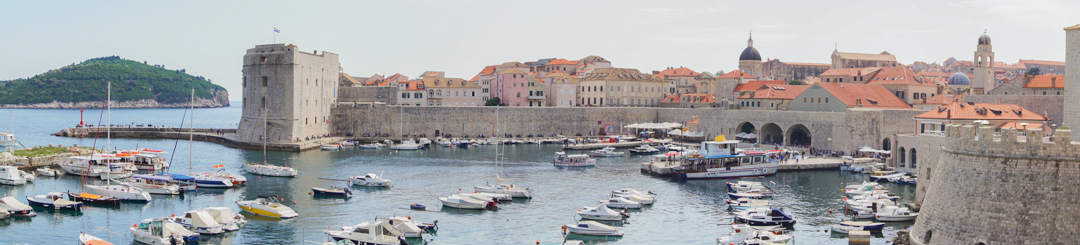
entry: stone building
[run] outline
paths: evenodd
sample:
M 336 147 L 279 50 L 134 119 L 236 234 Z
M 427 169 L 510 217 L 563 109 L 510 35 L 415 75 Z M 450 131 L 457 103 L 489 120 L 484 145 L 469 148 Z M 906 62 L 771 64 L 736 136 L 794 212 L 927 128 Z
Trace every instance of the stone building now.
M 831 68 L 851 68 L 874 67 L 894 67 L 901 66 L 896 60 L 895 56 L 894 56 L 889 53 L 884 51 L 879 54 L 853 53 L 844 53 L 834 49 L 834 51 L 831 56 L 832 63 Z
M 542 78 L 543 80 L 548 86 L 546 97 L 547 100 L 546 105 L 553 107 L 573 107 L 577 101 L 577 78 L 566 73 L 560 72 L 552 72 Z
M 693 71 L 692 69 L 683 67 L 676 68 L 672 67 L 669 67 L 662 71 L 653 71 L 653 75 L 654 75 L 667 81 L 664 87 L 664 91 L 665 95 L 684 94 L 698 93 L 699 83 L 696 78 L 702 73 Z
M 546 103 L 549 107 L 551 105 L 547 103 L 546 94 L 548 90 L 548 86 L 543 79 L 538 78 L 531 76 L 528 79 L 528 107 L 543 107 Z
M 852 108 L 902 109 L 914 109 L 903 101 L 898 98 L 882 86 L 878 85 L 854 84 L 826 83 L 815 83 L 800 94 L 787 105 L 788 111 L 811 111 L 834 112 L 842 112 Z
M 500 98 L 501 102 L 509 106 L 526 106 L 528 102 L 527 94 L 528 90 L 526 86 L 529 78 L 528 73 L 517 68 L 509 68 L 498 72 L 491 84 L 491 96 Z M 497 66 L 495 70 L 499 70 Z
M 1029 69 L 1035 68 L 1039 69 L 1040 74 L 1066 74 L 1066 62 L 1056 61 L 1034 60 L 1024 60 L 1022 59 L 1016 64 L 1023 65 L 1026 69 L 1024 74 L 1026 74 L 1026 70 L 1031 70 Z
M 830 68 L 832 65 L 823 63 L 804 63 L 782 62 L 778 59 L 770 59 L 762 64 L 762 76 L 778 80 L 788 81 L 797 80 L 801 81 L 808 77 L 817 77 Z
M 667 95 L 659 102 L 659 107 L 668 108 L 701 108 L 716 107 L 716 96 L 709 94 L 675 94 L 673 95 Z
M 423 81 L 408 80 L 410 81 L 402 81 L 391 84 L 397 88 L 398 98 L 397 97 L 398 105 L 407 106 L 427 106 L 428 99 L 425 93 L 425 86 Z
M 752 35 L 748 40 L 748 46 L 744 49 L 740 55 L 739 60 L 739 70 L 751 76 L 756 77 L 762 77 L 762 60 L 760 55 L 758 51 L 753 46 Z
M 778 80 L 756 80 L 754 81 L 749 81 L 745 83 L 737 85 L 731 92 L 730 97 L 736 99 L 742 96 L 753 93 L 753 92 L 766 86 L 770 86 L 785 85 L 786 82 Z
M 336 91 L 338 87 L 341 70 L 337 54 L 326 52 L 302 52 L 296 45 L 275 44 L 258 45 L 247 50 L 243 58 L 242 80 L 243 94 L 243 112 L 237 131 L 238 138 L 245 141 L 258 142 L 265 140 L 269 142 L 289 142 L 307 137 L 330 133 L 331 109 L 336 102 Z
M 422 81 L 427 92 L 427 106 L 483 106 L 486 101 L 481 98 L 488 96 L 482 92 L 482 87 L 472 82 L 459 78 L 446 78 L 441 72 L 438 76 L 423 76 Z
M 864 68 L 835 68 L 829 69 L 820 74 L 819 77 L 821 82 L 832 83 L 850 83 L 863 84 L 867 83 L 869 78 L 873 77 L 882 67 L 866 67 Z
M 981 93 L 992 89 L 995 87 L 996 83 L 994 71 L 994 53 L 992 50 L 991 39 L 985 33 L 978 38 L 978 43 L 974 61 L 973 74 L 974 78 L 971 84 L 973 91 L 978 91 Z
M 1080 24 L 1069 27 L 1063 29 L 1066 31 L 1066 55 L 1065 78 L 1065 98 L 1072 98 L 1065 101 L 1064 108 L 1067 108 L 1064 112 L 1064 120 L 1063 124 L 1067 126 L 1080 128 L 1080 100 L 1075 98 L 1080 98 Z
M 493 65 L 487 66 L 473 78 L 468 81 L 477 83 L 482 88 L 482 92 L 485 96 L 481 99 L 486 102 L 493 96 L 495 88 L 494 83 L 496 79 L 496 75 L 495 68 L 498 66 Z
M 1060 95 L 1065 94 L 1065 75 L 1045 74 L 1046 75 L 1029 76 L 1031 75 L 1018 76 L 1007 82 L 988 92 L 989 95 Z
M 708 89 L 707 88 L 708 93 L 716 95 L 718 102 L 722 106 L 726 106 L 726 103 L 733 102 L 738 95 L 734 92 L 737 87 L 742 84 L 757 80 L 757 78 L 739 70 L 735 70 L 716 77 L 714 85 L 710 85 Z
M 872 77 L 866 80 L 865 84 L 874 85 L 881 85 L 906 103 L 913 104 L 922 100 L 935 96 L 938 92 L 937 85 L 932 83 L 923 81 L 914 71 L 909 68 L 903 67 L 883 67 Z
M 658 106 L 660 101 L 663 97 L 663 88 L 665 81 L 651 74 L 643 74 L 636 69 L 624 68 L 599 68 L 580 78 L 579 83 L 578 96 L 579 104 L 593 106 Z
M 740 105 L 739 109 L 762 110 L 787 110 L 788 104 L 812 85 L 797 85 L 775 84 L 764 84 L 757 89 L 749 93 L 741 95 L 736 99 L 735 104 Z

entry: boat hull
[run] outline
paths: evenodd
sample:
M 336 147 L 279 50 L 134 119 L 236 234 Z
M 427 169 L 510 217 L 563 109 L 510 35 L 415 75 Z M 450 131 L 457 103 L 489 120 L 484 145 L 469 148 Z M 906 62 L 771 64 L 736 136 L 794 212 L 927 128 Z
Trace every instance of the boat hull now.
M 598 215 L 586 214 L 578 213 L 579 216 L 583 219 L 595 220 L 608 221 L 621 221 L 625 219 L 625 217 L 620 215 L 611 216 L 609 215 Z
M 45 202 L 39 202 L 30 197 L 27 197 L 28 204 L 33 207 L 37 207 L 47 209 L 61 210 L 80 211 L 84 203 L 74 203 L 66 205 L 57 205 L 53 203 Z
M 243 168 L 246 172 L 258 175 L 280 177 L 294 177 L 299 173 L 294 169 L 287 169 L 279 167 L 273 166 L 258 166 L 250 164 L 245 164 Z
M 114 197 L 123 201 L 129 201 L 148 202 L 152 200 L 152 198 L 149 193 L 138 188 L 123 186 L 104 186 L 86 185 L 85 188 L 87 193 L 105 196 Z
M 596 236 L 611 236 L 620 237 L 624 235 L 621 232 L 617 231 L 611 231 L 603 230 L 605 231 L 594 230 L 576 229 L 572 227 L 567 229 L 569 234 L 583 235 Z
M 482 210 L 487 205 L 484 203 L 467 203 L 449 202 L 444 198 L 440 198 L 440 203 L 444 206 L 442 207 L 447 207 L 459 209 L 465 209 Z
M 23 185 L 27 183 L 25 179 L 0 179 L 0 184 L 5 185 Z
M 122 200 L 115 198 L 98 198 L 100 199 L 82 197 L 78 194 L 69 192 L 68 195 L 68 200 L 77 202 L 81 202 L 87 204 L 104 205 L 119 206 Z
M 759 167 L 753 166 L 749 166 L 746 168 L 734 168 L 730 170 L 722 169 L 709 169 L 709 171 L 699 172 L 676 172 L 673 176 L 678 179 L 710 179 L 733 178 L 751 177 L 775 175 L 778 170 L 778 164 L 763 164 Z
M 351 192 L 347 191 L 339 190 L 334 190 L 319 188 L 311 188 L 311 189 L 315 195 L 333 196 L 336 197 L 347 197 L 351 196 Z

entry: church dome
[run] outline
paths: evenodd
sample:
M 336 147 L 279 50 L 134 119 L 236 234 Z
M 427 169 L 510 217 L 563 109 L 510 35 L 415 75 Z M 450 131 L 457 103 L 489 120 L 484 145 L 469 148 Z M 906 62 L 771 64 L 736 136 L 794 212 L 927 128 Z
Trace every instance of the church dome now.
M 740 56 L 739 60 L 741 61 L 748 60 L 761 61 L 761 58 L 759 53 L 755 48 L 751 46 L 743 50 Z
M 991 44 L 991 40 L 989 36 L 985 34 L 983 34 L 979 37 L 978 42 L 978 44 L 981 45 L 989 45 Z
M 970 80 L 966 74 L 959 72 L 957 72 L 953 74 L 947 79 L 948 83 L 947 84 L 951 86 L 956 85 L 962 85 L 966 86 L 970 85 Z

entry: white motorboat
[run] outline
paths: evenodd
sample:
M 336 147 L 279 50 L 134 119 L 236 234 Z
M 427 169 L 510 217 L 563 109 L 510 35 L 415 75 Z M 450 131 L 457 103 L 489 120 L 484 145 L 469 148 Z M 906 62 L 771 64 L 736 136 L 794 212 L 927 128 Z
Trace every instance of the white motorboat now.
M 732 224 L 732 231 L 729 236 L 721 237 L 716 240 L 720 244 L 755 244 L 754 242 L 762 241 L 777 244 L 785 244 L 794 237 L 791 235 L 783 234 L 783 230 L 778 230 L 779 227 L 775 226 L 767 227 L 756 227 L 745 224 Z
M 357 144 L 353 141 L 346 140 L 338 143 L 339 144 L 340 144 L 342 148 L 347 147 L 351 147 L 356 145 Z
M 34 212 L 32 207 L 23 203 L 19 202 L 15 197 L 4 197 L 0 199 L 0 209 L 6 210 L 13 216 L 22 216 L 29 217 L 36 216 L 36 212 Z
M 189 230 L 200 234 L 213 235 L 224 233 L 224 226 L 216 221 L 208 212 L 201 210 L 195 210 L 191 211 L 187 211 L 184 215 L 179 217 L 175 216 L 166 218 L 169 220 L 180 224 Z
M 474 198 L 480 200 L 492 200 L 498 202 L 508 201 L 512 201 L 512 196 L 508 194 L 489 193 L 481 192 L 476 192 L 474 193 L 464 193 L 460 195 Z
M 541 140 L 537 139 L 531 139 L 526 141 L 528 142 L 526 143 L 531 144 L 542 144 Z
M 179 224 L 174 222 L 165 222 L 164 225 L 164 230 L 168 230 L 172 234 L 178 235 L 182 237 L 185 242 L 191 244 L 197 244 L 200 237 L 200 234 L 191 231 Z M 147 219 L 146 222 L 153 219 Z
M 729 198 L 733 199 L 744 198 L 760 199 L 763 198 L 770 197 L 774 194 L 771 192 L 729 192 L 728 194 Z
M 415 143 L 413 140 L 409 139 L 410 140 L 404 140 L 399 144 L 390 146 L 390 149 L 395 150 L 416 150 L 420 149 L 421 145 Z
M 23 185 L 27 183 L 26 179 L 22 177 L 22 172 L 14 166 L 0 166 L 0 184 L 9 185 Z
M 138 170 L 149 171 L 157 173 L 162 172 L 169 168 L 169 164 L 166 160 L 165 155 L 167 152 L 159 150 L 145 149 L 140 150 L 118 151 L 113 152 L 124 161 L 131 161 Z M 120 156 L 123 154 L 127 154 L 127 156 Z
M 257 199 L 253 200 L 236 201 L 236 204 L 242 208 L 242 210 L 256 215 L 277 218 L 293 218 L 299 215 L 292 209 L 280 203 L 276 197 L 261 195 Z
M 386 187 L 392 187 L 393 185 L 391 180 L 382 178 L 382 174 L 378 175 L 373 173 L 369 173 L 363 176 L 351 176 L 353 186 L 354 185 L 363 186 Z
M 496 185 L 489 184 L 486 186 L 474 186 L 474 190 L 477 192 L 493 193 L 500 194 L 508 194 L 515 198 L 532 198 L 532 193 L 530 189 L 524 187 L 516 186 L 513 184 L 507 184 L 503 183 Z M 506 179 L 501 182 L 507 181 Z
M 620 237 L 624 234 L 617 228 L 594 221 L 582 221 L 576 224 L 569 224 L 563 226 L 565 232 L 569 234 L 587 235 L 600 236 L 611 236 Z
M 453 194 L 447 197 L 439 197 L 440 203 L 445 207 L 455 208 L 460 209 L 484 209 L 490 207 L 496 207 L 496 202 L 492 201 L 487 201 L 476 199 L 470 197 L 462 196 L 458 194 Z
M 877 208 L 882 208 L 890 206 L 895 206 L 895 203 L 887 199 L 867 199 L 853 200 L 849 199 L 844 201 L 848 209 L 856 211 L 867 212 L 876 212 Z
M 856 230 L 879 231 L 883 230 L 885 223 L 872 222 L 866 221 L 843 221 L 838 224 L 833 225 L 833 229 L 837 226 L 850 227 L 856 229 L 846 229 L 846 231 Z
M 119 159 L 113 156 L 100 154 L 93 154 L 89 156 L 73 156 L 68 158 L 68 160 L 59 164 L 61 168 L 65 173 L 79 176 L 100 177 L 101 173 L 110 172 L 117 168 L 108 164 Z
M 918 213 L 912 213 L 908 208 L 893 206 L 888 206 L 884 208 L 881 208 L 875 213 L 874 218 L 879 221 L 888 222 L 894 222 L 911 221 L 916 219 Z
M 914 185 L 917 184 L 917 179 L 916 177 L 902 176 L 897 182 L 897 183 L 904 184 L 910 184 Z
M 81 209 L 84 203 L 66 200 L 62 198 L 63 193 L 57 192 L 50 192 L 44 195 L 30 196 L 26 197 L 30 206 L 35 206 L 46 209 L 63 210 L 69 210 L 81 212 Z
M 568 155 L 564 152 L 557 152 L 557 158 L 554 162 L 554 166 L 559 167 L 590 167 L 595 166 L 596 159 L 591 158 L 589 155 L 581 154 Z
M 366 144 L 358 146 L 358 148 L 363 149 L 376 149 L 380 148 L 382 144 Z
M 660 152 L 660 150 L 649 145 L 641 145 L 637 147 L 629 150 L 630 155 L 651 155 L 656 154 Z
M 201 209 L 211 216 L 215 221 L 223 226 L 222 228 L 226 231 L 237 231 L 248 222 L 245 217 L 237 213 L 233 212 L 230 208 L 224 207 L 208 207 L 208 208 Z
M 666 144 L 662 147 L 666 150 L 669 151 L 682 152 L 687 150 L 687 148 L 679 145 L 671 144 Z
M 20 170 L 19 172 L 23 179 L 25 179 L 27 183 L 30 183 L 36 180 L 36 175 L 29 172 L 23 171 Z
M 893 179 L 898 179 L 906 175 L 906 173 L 901 172 L 899 173 L 877 174 L 870 176 L 870 178 L 876 181 L 888 180 Z M 889 181 L 892 182 L 896 182 L 894 181 Z
M 438 141 L 437 144 L 444 147 L 450 147 L 454 145 L 453 141 L 448 139 L 443 138 Z
M 53 177 L 57 177 L 63 174 L 62 170 L 53 169 L 48 166 L 43 167 L 36 170 L 37 173 L 42 176 Z
M 219 177 L 225 179 L 230 180 L 234 186 L 246 185 L 247 180 L 246 177 L 240 174 L 234 174 L 228 171 L 227 167 L 219 164 L 213 167 L 215 171 L 211 173 L 201 173 L 198 175 L 203 175 Z
M 340 144 L 334 143 L 336 144 L 327 144 L 321 145 L 321 149 L 324 150 L 337 150 L 342 148 L 342 145 Z
M 863 229 L 860 227 L 849 226 L 845 226 L 838 224 L 834 224 L 829 227 L 831 231 L 836 233 L 847 234 L 852 231 L 859 231 Z
M 169 195 L 177 195 L 183 192 L 178 184 L 172 183 L 172 177 L 149 175 L 133 175 L 127 182 L 121 182 L 122 185 L 140 188 L 152 194 Z
M 786 213 L 782 208 L 772 207 L 766 212 L 762 212 L 755 210 L 750 212 L 738 214 L 736 216 L 736 221 L 746 222 L 748 224 L 754 226 L 790 225 L 795 224 L 797 220 L 789 214 Z
M 117 198 L 123 201 L 139 201 L 148 202 L 152 200 L 150 193 L 143 189 L 136 187 L 121 185 L 115 185 L 107 184 L 105 185 L 85 185 L 85 192 L 97 195 L 113 197 Z
M 856 200 L 873 199 L 879 199 L 898 200 L 900 196 L 891 195 L 885 190 L 877 190 L 879 191 L 865 192 L 859 195 L 854 196 L 850 199 Z
M 747 210 L 751 208 L 768 208 L 772 206 L 771 202 L 764 200 L 745 198 L 740 198 L 736 199 L 729 199 L 728 202 L 730 208 L 737 210 Z
M 583 219 L 599 220 L 608 221 L 620 221 L 624 220 L 630 216 L 628 212 L 624 210 L 618 211 L 613 210 L 609 208 L 605 204 L 601 204 L 594 207 L 585 207 L 584 206 L 582 210 L 578 210 L 577 214 Z
M 877 192 L 884 191 L 887 193 L 888 189 L 886 189 L 878 183 L 874 182 L 867 182 L 865 181 L 861 184 L 856 184 L 844 186 L 844 193 L 849 196 L 855 196 L 860 195 L 867 192 Z
M 615 194 L 631 194 L 635 195 L 646 196 L 655 197 L 656 195 L 657 194 L 651 191 L 639 191 L 635 189 L 629 188 L 622 188 L 624 189 L 613 190 L 612 193 Z
M 129 228 L 130 231 L 135 241 L 143 244 L 160 245 L 166 245 L 185 244 L 183 235 L 173 233 L 172 230 L 165 228 L 166 224 L 172 222 L 166 219 L 159 218 L 157 219 L 147 219 Z
M 297 175 L 298 171 L 294 168 L 283 166 L 271 165 L 263 163 L 248 163 L 243 166 L 243 168 L 246 172 L 258 175 L 270 176 L 285 177 L 293 177 Z
M 349 241 L 356 244 L 389 245 L 408 244 L 404 239 L 404 234 L 396 229 L 385 221 L 378 221 L 374 222 L 366 222 L 350 227 L 342 227 L 348 230 L 323 230 L 327 234 L 335 241 Z
M 620 197 L 628 199 L 632 201 L 638 202 L 645 205 L 650 205 L 654 203 L 655 201 L 655 197 L 650 195 L 644 195 L 624 193 L 613 193 L 612 196 L 615 197 Z
M 614 151 L 617 149 L 616 148 L 608 146 L 603 148 L 599 150 L 591 151 L 590 154 L 593 157 L 621 157 L 626 155 L 626 152 L 620 152 Z
M 0 145 L 4 145 L 5 146 L 10 145 L 14 145 L 18 142 L 14 134 L 7 132 L 0 132 Z
M 419 138 L 418 140 L 418 144 L 424 146 L 430 145 L 433 142 L 430 139 L 426 138 Z
M 411 220 L 411 217 L 406 217 L 394 216 L 396 217 L 384 218 L 393 228 L 402 233 L 405 238 L 422 238 L 424 234 L 427 230 L 422 228 L 416 223 Z
M 0 220 L 5 219 L 10 216 L 10 212 L 7 211 L 7 210 L 0 208 Z
M 114 244 L 105 240 L 88 234 L 82 233 L 79 236 L 80 245 L 114 245 Z
M 630 200 L 626 198 L 620 197 L 613 197 L 607 200 L 600 200 L 600 203 L 604 204 L 609 207 L 612 208 L 635 209 L 643 208 L 644 205 L 642 203 Z
M 772 190 L 759 182 L 751 181 L 737 181 L 735 182 L 727 182 L 728 188 L 729 190 L 737 192 L 772 192 Z

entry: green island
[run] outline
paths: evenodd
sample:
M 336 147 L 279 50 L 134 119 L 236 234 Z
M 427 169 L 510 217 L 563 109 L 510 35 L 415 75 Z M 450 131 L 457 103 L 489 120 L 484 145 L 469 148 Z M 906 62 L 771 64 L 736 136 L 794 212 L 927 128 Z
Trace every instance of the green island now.
M 125 59 L 115 56 L 109 56 L 88 60 L 56 69 L 28 78 L 0 81 L 0 104 L 32 104 L 58 102 L 66 103 L 104 101 L 107 95 L 106 84 L 112 82 L 112 100 L 119 102 L 145 100 L 152 100 L 162 104 L 187 103 L 190 99 L 191 88 L 195 88 L 195 95 L 200 98 L 224 102 L 222 105 L 228 105 L 227 91 L 221 86 L 212 83 L 203 77 L 187 74 L 185 69 L 170 70 L 163 67 Z

